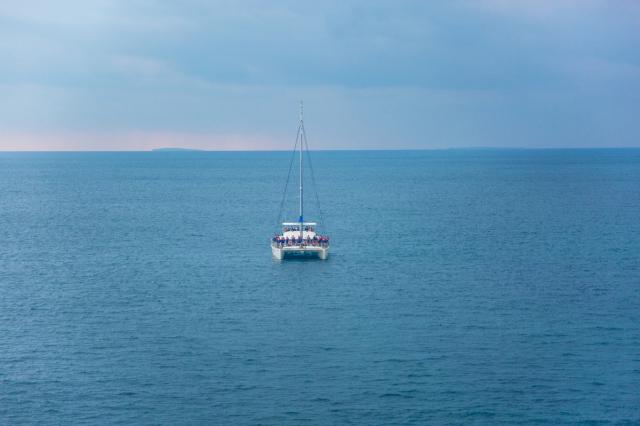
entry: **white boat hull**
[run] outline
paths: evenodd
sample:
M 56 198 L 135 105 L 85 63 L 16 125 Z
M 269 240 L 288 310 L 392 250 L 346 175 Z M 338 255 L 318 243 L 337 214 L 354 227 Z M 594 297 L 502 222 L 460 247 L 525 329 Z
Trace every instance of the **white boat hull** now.
M 289 246 L 279 247 L 272 245 L 272 254 L 275 259 L 282 260 L 286 258 L 317 258 L 323 260 L 327 260 L 329 249 L 328 247 L 310 246 Z

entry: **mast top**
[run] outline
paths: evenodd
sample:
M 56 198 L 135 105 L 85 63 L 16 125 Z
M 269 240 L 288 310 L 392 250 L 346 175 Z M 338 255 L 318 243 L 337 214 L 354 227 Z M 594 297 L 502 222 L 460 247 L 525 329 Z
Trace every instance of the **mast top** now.
M 303 102 L 301 99 L 300 104 L 300 120 L 302 123 L 303 119 Z

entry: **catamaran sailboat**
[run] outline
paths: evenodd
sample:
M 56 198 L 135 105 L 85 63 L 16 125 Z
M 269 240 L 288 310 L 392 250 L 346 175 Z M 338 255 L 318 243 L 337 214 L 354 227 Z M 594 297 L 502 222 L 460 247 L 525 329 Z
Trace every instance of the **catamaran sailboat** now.
M 308 147 L 303 119 L 303 105 L 301 101 L 300 106 L 300 120 L 292 157 L 279 214 L 279 223 L 284 204 L 291 170 L 297 149 L 299 144 L 299 217 L 297 221 L 282 222 L 282 230 L 272 238 L 271 247 L 273 257 L 277 259 L 309 257 L 323 259 L 327 259 L 329 251 L 329 238 L 316 232 L 317 222 L 304 222 L 304 185 L 303 174 L 304 152 L 305 146 L 308 154 Z M 315 178 L 313 178 L 313 168 L 310 167 L 313 180 L 315 187 Z M 310 157 L 308 163 L 311 167 Z

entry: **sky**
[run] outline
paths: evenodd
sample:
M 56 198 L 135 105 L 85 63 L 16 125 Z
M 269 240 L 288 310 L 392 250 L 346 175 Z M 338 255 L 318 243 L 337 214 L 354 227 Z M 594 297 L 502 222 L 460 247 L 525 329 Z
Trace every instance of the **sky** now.
M 295 139 L 300 99 L 305 102 L 305 124 L 311 149 L 418 149 L 484 147 L 640 147 L 640 0 L 441 0 L 243 1 L 201 0 L 1 0 L 0 5 L 0 150 L 144 150 L 168 146 L 216 150 L 291 150 Z

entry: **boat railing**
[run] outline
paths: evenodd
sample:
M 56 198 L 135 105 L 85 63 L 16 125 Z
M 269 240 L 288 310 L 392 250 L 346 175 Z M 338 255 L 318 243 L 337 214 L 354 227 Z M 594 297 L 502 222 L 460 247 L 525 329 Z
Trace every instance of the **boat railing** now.
M 329 247 L 329 243 L 328 239 L 323 241 L 315 240 L 305 240 L 301 241 L 293 239 L 287 240 L 272 240 L 271 245 L 276 248 L 293 247 L 316 247 L 327 248 Z

